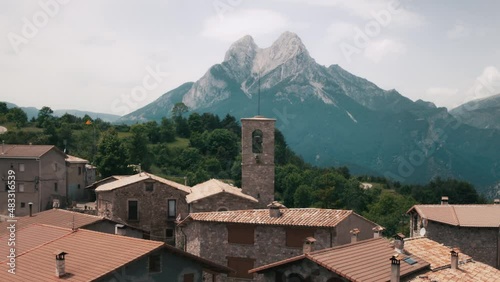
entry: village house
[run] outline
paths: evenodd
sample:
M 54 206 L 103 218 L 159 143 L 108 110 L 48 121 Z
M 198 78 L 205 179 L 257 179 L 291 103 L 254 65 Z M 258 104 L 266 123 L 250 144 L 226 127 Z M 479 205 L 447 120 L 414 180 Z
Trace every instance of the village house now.
M 175 222 L 178 217 L 185 218 L 188 213 L 188 205 L 186 201 L 186 197 L 191 191 L 190 187 L 144 172 L 119 179 L 99 186 L 95 190 L 97 197 L 97 211 L 99 216 L 126 223 L 131 226 L 147 231 L 150 235 L 150 239 L 155 240 L 163 241 L 173 245 L 175 242 Z
M 237 279 L 255 279 L 255 281 L 263 281 L 261 275 L 249 274 L 248 271 L 258 266 L 264 265 L 301 254 L 303 247 L 304 240 L 309 237 L 314 238 L 317 248 L 325 248 L 351 243 L 351 230 L 357 228 L 357 240 L 365 240 L 373 237 L 373 229 L 378 225 L 349 210 L 338 210 L 307 208 L 288 209 L 274 201 L 267 209 L 259 209 L 211 212 L 191 213 L 184 220 L 179 223 L 177 246 L 188 252 L 234 269 L 236 273 L 230 274 L 229 281 L 240 281 Z
M 415 205 L 407 212 L 410 217 L 410 237 L 415 237 L 424 236 L 430 239 L 438 242 L 450 247 L 457 247 L 477 260 L 487 264 L 493 267 L 500 268 L 500 205 L 497 200 L 496 204 L 476 205 L 454 205 L 448 204 L 448 198 L 443 196 L 441 205 Z
M 139 238 L 144 238 L 144 231 L 127 225 L 122 222 L 113 221 L 102 217 L 76 212 L 60 209 L 53 208 L 39 213 L 35 213 L 21 217 L 16 217 L 16 228 L 21 229 L 33 224 L 42 224 L 65 228 L 77 229 L 78 228 L 96 231 L 111 234 L 117 234 L 130 237 Z M 10 222 L 4 221 L 0 223 L 0 236 L 7 234 L 9 230 L 7 228 L 10 224 Z
M 210 281 L 214 281 L 217 276 L 224 275 L 233 270 L 190 254 L 161 242 L 109 234 L 82 229 L 65 228 L 39 224 L 32 224 L 16 231 L 16 255 L 14 264 L 10 266 L 9 247 L 6 243 L 0 245 L 1 264 L 0 281 L 94 281 L 103 282 L 126 281 L 167 281 L 202 282 L 202 273 L 211 273 Z M 1 242 L 6 242 L 9 234 L 0 236 Z M 14 274 L 8 271 L 13 268 Z
M 362 241 L 355 241 L 350 244 L 314 251 L 314 243 L 305 242 L 303 254 L 253 269 L 248 273 L 257 273 L 264 274 L 265 281 L 280 282 L 292 281 L 303 282 L 307 281 L 314 282 L 372 281 L 376 282 L 395 281 L 406 281 L 405 279 L 415 273 L 421 273 L 429 270 L 429 263 L 417 256 L 405 253 L 401 250 L 396 249 L 394 245 L 401 246 L 381 237 L 376 231 L 374 238 Z
M 66 155 L 67 177 L 67 197 L 73 201 L 81 201 L 86 200 L 88 196 L 85 191 L 85 187 L 91 183 L 95 182 L 96 174 L 95 176 L 96 171 L 89 166 L 87 160 L 70 155 Z

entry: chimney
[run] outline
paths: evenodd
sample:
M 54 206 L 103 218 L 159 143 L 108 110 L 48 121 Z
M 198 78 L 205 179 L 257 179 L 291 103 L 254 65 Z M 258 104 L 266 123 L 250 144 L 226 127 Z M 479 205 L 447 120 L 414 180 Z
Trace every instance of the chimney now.
M 56 273 L 55 271 L 56 277 L 60 278 L 64 276 L 66 274 L 65 269 L 65 255 L 67 255 L 67 253 L 62 251 L 59 251 L 59 250 L 54 253 L 55 254 L 56 262 Z
M 500 199 L 496 198 L 498 199 L 494 199 L 494 205 L 500 205 Z
M 115 233 L 116 235 L 120 235 L 125 236 L 126 234 L 126 230 L 124 225 L 122 224 L 116 224 L 115 227 Z
M 448 203 L 448 197 L 446 196 L 442 196 L 441 199 L 441 205 L 447 205 Z
M 358 235 L 360 232 L 361 231 L 357 228 L 355 228 L 350 231 L 351 237 L 351 243 L 356 243 L 357 241 Z
M 459 249 L 455 248 L 454 248 L 450 251 L 451 257 L 451 269 L 458 269 L 458 261 Z
M 380 226 L 377 226 L 371 229 L 374 231 L 374 238 L 378 238 L 382 236 L 381 235 L 383 231 L 384 230 L 386 229 Z
M 396 254 L 390 258 L 391 264 L 391 277 L 390 282 L 400 282 L 400 259 L 397 257 L 400 255 Z
M 395 239 L 394 242 L 395 251 L 399 253 L 404 253 L 404 238 L 405 238 L 404 234 L 400 233 L 399 233 L 393 238 Z
M 316 241 L 316 239 L 312 237 L 308 237 L 304 240 L 303 249 L 303 253 L 306 254 L 311 252 L 314 251 L 314 245 Z
M 281 213 L 280 209 L 282 208 L 286 208 L 285 206 L 280 203 L 276 201 L 274 201 L 266 207 L 270 208 L 269 209 L 269 213 L 270 217 L 277 218 L 281 216 Z
M 29 209 L 29 217 L 32 217 L 32 209 L 33 203 L 31 202 L 28 203 Z

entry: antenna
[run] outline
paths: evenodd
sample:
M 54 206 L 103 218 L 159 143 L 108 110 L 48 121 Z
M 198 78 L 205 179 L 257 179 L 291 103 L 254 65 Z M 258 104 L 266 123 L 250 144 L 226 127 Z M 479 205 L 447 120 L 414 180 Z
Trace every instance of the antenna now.
M 261 74 L 259 71 L 258 78 L 258 111 L 257 115 L 260 116 L 260 85 L 261 87 L 260 82 Z

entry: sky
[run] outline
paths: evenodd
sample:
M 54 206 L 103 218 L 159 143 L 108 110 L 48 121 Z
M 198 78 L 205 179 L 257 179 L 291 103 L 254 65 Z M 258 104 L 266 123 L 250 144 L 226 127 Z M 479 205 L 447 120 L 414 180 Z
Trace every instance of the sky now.
M 422 99 L 450 109 L 471 100 L 490 96 L 500 93 L 500 16 L 500 1 L 361 0 L 189 0 L 158 0 L 142 1 L 120 0 L 38 0 L 13 0 L 0 2 L 0 99 L 20 106 L 49 107 L 53 109 L 76 109 L 122 115 L 142 107 L 185 82 L 198 80 L 212 65 L 222 62 L 231 43 L 249 33 L 260 48 L 268 47 L 285 31 L 294 32 L 300 37 L 311 55 L 319 64 L 327 66 L 335 64 L 388 90 L 393 89 L 413 100 Z

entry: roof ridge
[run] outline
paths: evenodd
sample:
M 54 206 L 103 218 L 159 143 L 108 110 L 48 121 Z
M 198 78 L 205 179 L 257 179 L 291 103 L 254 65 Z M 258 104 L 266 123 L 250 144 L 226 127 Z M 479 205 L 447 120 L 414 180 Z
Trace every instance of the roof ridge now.
M 101 216 L 87 214 L 73 211 L 62 209 L 58 209 L 54 208 L 51 210 L 56 210 L 63 211 L 68 213 L 75 214 L 83 215 L 89 217 L 103 219 L 105 219 L 105 217 Z
M 379 240 L 383 240 L 387 241 L 389 247 L 389 241 L 386 239 L 382 237 L 377 237 L 379 238 L 371 238 L 362 240 L 352 243 L 345 244 L 331 247 L 315 251 L 308 253 L 314 255 L 319 254 L 332 250 L 336 250 L 346 248 L 355 245 L 367 244 L 368 243 Z
M 451 206 L 452 214 L 453 218 L 456 220 L 457 226 L 460 226 L 460 222 L 456 213 L 454 206 Z

